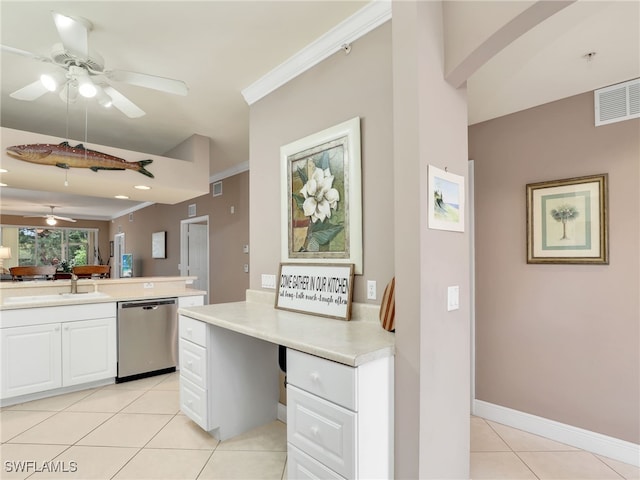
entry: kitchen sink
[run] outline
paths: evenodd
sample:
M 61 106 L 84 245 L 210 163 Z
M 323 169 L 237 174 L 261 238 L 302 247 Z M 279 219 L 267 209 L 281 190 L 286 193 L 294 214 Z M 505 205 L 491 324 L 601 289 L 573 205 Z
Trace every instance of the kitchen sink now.
M 82 293 L 65 293 L 41 295 L 23 296 L 7 297 L 3 299 L 3 303 L 7 305 L 11 304 L 34 303 L 46 303 L 67 301 L 76 299 L 83 300 L 109 298 L 108 294 L 101 292 L 84 292 Z

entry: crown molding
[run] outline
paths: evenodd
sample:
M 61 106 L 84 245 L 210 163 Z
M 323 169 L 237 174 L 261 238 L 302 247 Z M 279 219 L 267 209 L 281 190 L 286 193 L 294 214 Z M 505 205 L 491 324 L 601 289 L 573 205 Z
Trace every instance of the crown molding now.
M 213 175 L 209 177 L 209 183 L 211 184 L 241 173 L 249 170 L 249 161 L 245 161 L 238 164 L 223 171 Z
M 369 32 L 391 19 L 392 13 L 390 0 L 373 0 L 357 12 L 333 28 L 280 65 L 243 90 L 242 94 L 247 104 L 251 105 L 275 90 L 343 48 Z

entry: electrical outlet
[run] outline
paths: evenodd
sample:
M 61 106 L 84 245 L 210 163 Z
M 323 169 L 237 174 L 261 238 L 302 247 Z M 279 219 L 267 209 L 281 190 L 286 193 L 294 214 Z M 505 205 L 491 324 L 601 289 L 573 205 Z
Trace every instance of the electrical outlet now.
M 244 273 L 248 273 L 249 271 L 249 264 L 245 264 L 244 263 L 243 268 Z
M 367 280 L 367 299 L 375 300 L 377 298 L 376 285 L 376 281 L 371 280 Z
M 264 288 L 275 289 L 276 287 L 275 275 L 267 274 L 262 274 L 261 279 L 261 284 L 262 288 Z
M 143 288 L 148 289 L 154 288 L 154 283 L 152 282 L 146 282 L 143 284 Z

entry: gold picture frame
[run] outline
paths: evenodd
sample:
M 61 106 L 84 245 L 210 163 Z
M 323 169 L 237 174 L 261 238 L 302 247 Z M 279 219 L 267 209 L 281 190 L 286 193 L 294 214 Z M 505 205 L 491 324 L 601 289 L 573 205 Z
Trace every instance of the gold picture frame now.
M 527 264 L 609 264 L 608 215 L 608 174 L 594 175 L 526 184 L 527 246 Z
M 354 264 L 356 274 L 362 274 L 363 268 L 361 158 L 360 141 L 360 118 L 355 118 L 303 138 L 281 147 L 281 261 L 302 263 L 309 262 Z

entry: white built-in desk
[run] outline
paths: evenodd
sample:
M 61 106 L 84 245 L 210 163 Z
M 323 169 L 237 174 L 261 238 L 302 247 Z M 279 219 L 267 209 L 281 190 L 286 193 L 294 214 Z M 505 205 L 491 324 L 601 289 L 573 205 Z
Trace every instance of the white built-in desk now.
M 221 441 L 277 419 L 279 393 L 278 344 L 287 347 L 287 426 L 289 478 L 393 478 L 393 382 L 394 334 L 384 331 L 377 320 L 378 306 L 354 305 L 352 321 L 344 321 L 274 309 L 272 293 L 247 291 L 247 301 L 179 309 L 180 319 L 180 410 Z

